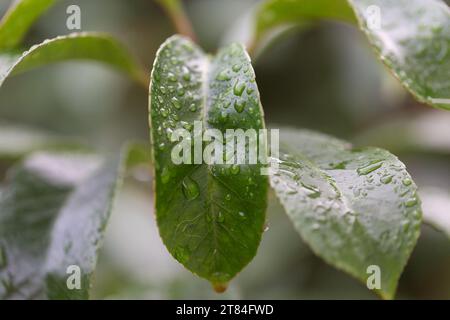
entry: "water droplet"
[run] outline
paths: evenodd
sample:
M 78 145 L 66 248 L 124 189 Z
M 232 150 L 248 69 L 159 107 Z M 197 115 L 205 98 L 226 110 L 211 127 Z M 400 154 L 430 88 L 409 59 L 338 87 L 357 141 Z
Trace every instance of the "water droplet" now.
M 171 102 L 174 108 L 179 109 L 177 110 L 181 109 L 181 102 L 175 97 L 174 96 L 171 100 Z
M 171 141 L 172 141 L 172 137 L 173 131 L 171 128 L 167 128 L 166 131 L 166 135 L 168 140 Z
M 404 232 L 408 231 L 410 225 L 410 221 L 409 220 L 406 220 L 402 221 L 401 225 Z
M 246 218 L 246 214 L 243 212 L 241 211 L 237 214 L 242 218 Z
M 172 73 L 170 71 L 167 75 L 168 80 L 172 82 L 176 82 L 177 80 L 176 75 Z
M 225 69 L 218 73 L 218 74 L 216 78 L 217 80 L 222 81 L 230 80 L 231 78 L 230 71 L 229 69 Z
M 191 75 L 187 67 L 183 67 L 182 70 L 182 78 L 186 81 L 190 81 L 191 77 Z
M 406 178 L 402 181 L 403 185 L 408 186 L 412 184 L 412 180 L 408 178 Z
M 187 123 L 187 122 L 183 124 L 183 128 L 189 131 L 191 131 L 193 129 L 193 125 L 191 123 Z
M 243 82 L 236 81 L 236 82 L 233 89 L 233 93 L 237 96 L 241 96 L 246 87 L 246 84 Z
M 169 167 L 164 167 L 161 173 L 161 180 L 163 184 L 164 184 L 168 183 L 171 177 L 171 173 L 170 172 Z
M 384 184 L 389 184 L 392 180 L 393 176 L 391 175 L 386 175 L 388 176 L 384 176 L 380 178 L 380 181 Z
M 227 201 L 231 200 L 231 194 L 226 194 L 225 198 Z
M 227 290 L 228 286 L 228 283 L 213 283 L 213 288 L 216 293 L 223 293 Z
M 179 97 L 182 97 L 185 93 L 185 92 L 184 88 L 180 86 L 181 87 L 178 87 L 176 92 Z
M 240 166 L 235 164 L 236 165 L 232 165 L 230 168 L 230 173 L 234 175 L 235 175 L 239 174 L 240 170 Z
M 243 112 L 245 108 L 246 102 L 245 100 L 236 100 L 234 106 L 235 109 L 238 113 L 242 113 Z
M 405 202 L 405 206 L 407 207 L 411 207 L 415 206 L 418 202 L 417 198 L 415 197 L 409 199 Z
M 165 118 L 168 116 L 168 113 L 166 109 L 162 108 L 161 107 L 160 112 L 161 116 Z
M 242 66 L 241 64 L 235 64 L 232 66 L 232 70 L 235 72 L 241 71 L 239 70 L 243 67 Z
M 228 112 L 224 111 L 223 110 L 220 114 L 219 120 L 222 122 L 225 122 L 228 118 Z
M 420 210 L 415 210 L 412 212 L 412 216 L 416 219 L 420 219 L 421 215 L 422 215 Z
M 306 193 L 309 198 L 318 198 L 321 194 L 320 190 L 316 187 L 311 185 L 308 185 L 304 183 L 301 183 L 302 187 L 305 189 Z
M 187 200 L 193 200 L 195 199 L 199 196 L 200 192 L 199 185 L 193 179 L 189 177 L 185 177 L 182 182 L 182 190 L 184 195 Z
M 370 163 L 369 164 L 359 168 L 357 170 L 358 175 L 366 175 L 378 169 L 382 166 L 383 162 L 382 164 L 381 160 L 377 160 Z

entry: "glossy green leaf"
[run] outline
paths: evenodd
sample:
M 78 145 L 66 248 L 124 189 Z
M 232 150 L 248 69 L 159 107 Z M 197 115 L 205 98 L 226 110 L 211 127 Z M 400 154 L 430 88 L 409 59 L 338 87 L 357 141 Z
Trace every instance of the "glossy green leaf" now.
M 355 17 L 351 9 L 347 4 L 345 0 L 268 0 L 263 3 L 256 14 L 256 38 L 259 39 L 264 36 L 273 29 L 288 24 L 294 24 L 305 23 L 326 18 L 338 20 L 351 23 L 356 22 Z
M 401 82 L 419 101 L 445 109 L 450 109 L 450 9 L 444 1 L 440 0 L 349 0 L 358 18 L 360 27 L 365 33 L 378 54 L 389 69 Z M 380 28 L 376 26 L 370 7 L 380 9 Z
M 121 166 L 118 160 L 104 163 L 96 156 L 85 154 L 53 153 L 39 152 L 31 155 L 19 165 L 9 171 L 5 183 L 0 189 L 0 299 L 32 299 L 36 298 L 65 299 L 88 298 L 91 278 L 96 262 L 97 252 L 111 208 L 112 199 L 121 174 Z M 81 288 L 70 290 L 66 282 L 72 283 L 68 277 L 74 272 L 70 266 L 79 266 L 81 273 Z
M 332 19 L 341 21 L 352 22 L 358 21 L 359 26 L 367 36 L 377 55 L 400 82 L 419 101 L 439 108 L 450 109 L 450 42 L 450 10 L 447 4 L 441 0 L 287 0 L 267 0 L 261 7 L 256 16 L 256 41 L 260 42 L 263 37 L 275 27 L 291 23 L 302 24 L 318 19 Z
M 142 83 L 146 83 L 142 69 L 140 67 L 124 48 L 121 44 L 108 35 L 95 33 L 74 33 L 67 36 L 60 36 L 53 39 L 47 40 L 42 43 L 32 47 L 21 55 L 0 54 L 0 87 L 8 76 L 16 75 L 37 67 L 52 63 L 60 62 L 68 60 L 91 60 L 100 62 L 110 66 L 115 69 L 128 75 L 133 79 Z
M 261 164 L 254 165 L 186 164 L 175 165 L 171 158 L 172 147 L 178 143 L 171 141 L 172 134 L 176 128 L 184 128 L 192 132 L 195 120 L 202 124 L 203 130 L 196 131 L 194 135 L 200 138 L 205 128 L 216 128 L 223 134 L 226 129 L 263 129 L 263 117 L 254 72 L 247 54 L 241 45 L 233 44 L 220 50 L 215 57 L 208 56 L 198 47 L 185 38 L 175 36 L 168 39 L 158 51 L 152 72 L 150 94 L 150 120 L 155 166 L 155 192 L 157 221 L 161 237 L 171 254 L 190 271 L 210 281 L 219 290 L 252 260 L 256 253 L 261 237 L 265 220 L 267 177 L 260 174 Z
M 15 48 L 22 40 L 28 30 L 33 23 L 38 18 L 50 7 L 57 1 L 55 0 L 19 0 L 14 2 L 11 6 L 0 22 L 0 51 L 10 50 Z
M 381 272 L 381 288 L 375 289 L 383 298 L 393 298 L 399 277 L 418 239 L 422 213 L 419 199 L 416 193 L 416 186 L 407 172 L 404 165 L 394 156 L 385 150 L 374 148 L 353 148 L 346 143 L 328 136 L 307 131 L 285 129 L 280 132 L 281 155 L 279 171 L 271 177 L 271 184 L 293 223 L 296 229 L 316 254 L 332 265 L 347 272 L 365 283 L 370 275 L 368 268 L 373 265 L 378 266 Z

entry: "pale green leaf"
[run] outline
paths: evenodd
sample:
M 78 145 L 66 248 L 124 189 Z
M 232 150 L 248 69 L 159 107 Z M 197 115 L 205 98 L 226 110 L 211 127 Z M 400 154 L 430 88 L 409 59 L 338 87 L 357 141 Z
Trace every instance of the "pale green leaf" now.
M 358 21 L 359 26 L 367 36 L 377 55 L 407 90 L 419 101 L 439 108 L 450 109 L 450 10 L 447 4 L 441 0 L 288 0 L 268 0 L 262 4 L 256 16 L 256 42 L 261 42 L 263 37 L 270 31 L 276 27 L 288 24 L 303 24 L 320 19 L 330 19 L 348 22 Z
M 383 298 L 392 298 L 395 293 L 398 280 L 418 239 L 422 213 L 415 185 L 402 163 L 394 156 L 385 150 L 374 148 L 352 148 L 349 144 L 325 135 L 300 130 L 282 129 L 280 135 L 281 155 L 278 172 L 271 177 L 271 184 L 296 229 L 316 254 L 332 265 L 347 272 L 365 283 L 370 275 L 368 268 L 373 265 L 379 267 L 381 272 L 381 288 L 375 289 Z
M 10 170 L 4 184 L 0 189 L 0 299 L 7 299 L 71 299 L 88 298 L 92 274 L 95 268 L 97 253 L 109 215 L 116 186 L 121 176 L 121 167 L 119 160 L 104 163 L 99 157 L 87 154 L 37 152 L 29 156 L 19 165 Z M 72 272 L 69 266 L 79 266 L 81 273 L 81 289 L 70 290 L 67 285 L 67 280 Z
M 256 38 L 260 39 L 273 29 L 288 24 L 302 24 L 323 19 L 334 19 L 352 23 L 356 22 L 354 14 L 347 4 L 345 0 L 269 0 L 262 3 L 256 14 Z
M 0 22 L 0 51 L 10 50 L 16 48 L 20 43 L 32 24 L 50 7 L 57 1 L 55 0 L 14 0 L 11 6 L 3 17 Z
M 389 69 L 400 81 L 419 101 L 445 109 L 450 109 L 450 9 L 444 1 L 440 0 L 348 0 L 357 15 L 360 27 L 365 33 L 379 56 Z M 380 28 L 373 24 L 373 17 L 370 13 L 369 6 L 377 6 L 380 10 Z
M 67 36 L 60 36 L 53 39 L 47 40 L 42 43 L 32 47 L 21 55 L 0 54 L 0 87 L 8 76 L 16 75 L 37 67 L 43 66 L 47 64 L 61 62 L 68 60 L 90 60 L 103 63 L 117 70 L 126 74 L 137 82 L 146 83 L 142 69 L 139 65 L 120 43 L 108 35 L 96 33 L 74 33 Z

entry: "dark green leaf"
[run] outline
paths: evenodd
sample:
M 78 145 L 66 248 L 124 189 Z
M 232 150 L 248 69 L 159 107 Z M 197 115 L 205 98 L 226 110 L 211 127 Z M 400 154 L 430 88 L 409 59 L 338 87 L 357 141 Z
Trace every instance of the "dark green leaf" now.
M 419 101 L 445 109 L 450 109 L 450 9 L 444 1 L 440 0 L 349 0 L 359 20 L 359 24 L 378 54 L 386 65 L 401 82 Z M 371 16 L 368 12 L 368 6 L 378 6 L 380 10 L 380 28 L 371 28 Z
M 349 273 L 365 283 L 369 276 L 366 269 L 372 265 L 380 266 L 381 274 L 381 288 L 377 291 L 383 298 L 393 298 L 400 275 L 417 241 L 422 216 L 419 198 L 416 193 L 416 187 L 404 166 L 397 158 L 385 150 L 374 148 L 365 148 L 355 149 L 346 143 L 331 137 L 306 131 L 286 129 L 280 133 L 281 155 L 279 172 L 271 177 L 271 184 L 293 223 L 296 229 L 316 254 L 332 265 Z
M 124 48 L 121 44 L 108 35 L 95 33 L 74 33 L 67 36 L 61 36 L 44 42 L 34 46 L 19 56 L 15 56 L 8 54 L 0 54 L 0 87 L 8 76 L 19 74 L 28 70 L 48 64 L 70 60 L 91 60 L 100 62 L 108 65 L 128 75 L 133 79 L 144 84 L 145 82 L 143 73 L 140 67 Z
M 180 164 L 176 166 L 171 159 L 171 149 L 177 143 L 171 142 L 171 133 L 178 128 L 192 129 L 195 120 L 203 123 L 203 128 L 216 128 L 223 134 L 226 129 L 263 129 L 262 111 L 254 73 L 247 53 L 241 45 L 233 44 L 220 50 L 215 57 L 207 56 L 201 49 L 183 37 L 175 36 L 167 40 L 158 51 L 151 78 L 151 100 L 150 104 L 151 128 L 155 166 L 156 215 L 161 237 L 172 255 L 189 270 L 213 283 L 218 289 L 235 276 L 255 256 L 261 237 L 265 220 L 267 178 L 260 174 L 261 165 Z
M 57 1 L 55 0 L 21 0 L 17 1 L 13 1 L 13 3 L 5 15 L 0 22 L 0 51 L 10 50 L 15 48 L 19 44 L 34 21 L 38 18 L 51 6 Z
M 91 276 L 95 267 L 97 252 L 111 208 L 117 183 L 121 174 L 121 167 L 118 160 L 103 164 L 98 157 L 84 154 L 50 153 L 40 152 L 31 155 L 8 173 L 7 179 L 0 192 L 0 299 L 27 299 L 38 298 L 67 299 L 88 298 Z M 77 265 L 81 271 L 81 289 L 69 290 L 66 282 L 69 276 L 67 270 L 70 265 Z

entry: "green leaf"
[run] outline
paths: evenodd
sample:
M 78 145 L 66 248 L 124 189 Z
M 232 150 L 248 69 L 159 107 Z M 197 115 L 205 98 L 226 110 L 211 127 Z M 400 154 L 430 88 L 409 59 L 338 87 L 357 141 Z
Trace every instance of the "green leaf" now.
M 21 55 L 0 54 L 0 87 L 8 76 L 16 75 L 37 67 L 52 63 L 60 62 L 68 60 L 92 60 L 100 62 L 110 66 L 115 69 L 128 75 L 137 82 L 146 83 L 142 69 L 129 54 L 121 44 L 111 37 L 105 34 L 95 33 L 74 33 L 67 36 L 60 36 L 43 42 L 32 47 Z
M 32 24 L 50 7 L 57 1 L 55 0 L 21 0 L 17 1 L 14 1 L 10 8 L 0 22 L 0 51 L 10 50 L 15 48 L 20 43 Z
M 171 141 L 172 132 L 179 127 L 191 131 L 195 121 L 200 121 L 204 128 L 216 128 L 223 134 L 226 129 L 263 129 L 263 118 L 254 72 L 247 54 L 241 45 L 233 44 L 222 49 L 213 57 L 208 56 L 198 47 L 185 38 L 173 35 L 160 47 L 153 67 L 150 92 L 150 120 L 155 168 L 155 193 L 157 222 L 162 240 L 172 255 L 190 271 L 210 281 L 218 291 L 253 259 L 260 243 L 265 217 L 267 189 L 267 178 L 260 174 L 261 164 L 254 165 L 186 164 L 175 165 L 171 159 L 171 149 L 177 144 Z M 201 130 L 193 134 L 201 140 Z
M 309 22 L 325 18 L 338 20 L 352 23 L 356 22 L 355 17 L 350 7 L 347 5 L 345 0 L 268 0 L 263 3 L 256 14 L 256 38 L 260 39 L 273 29 L 288 24 L 310 23 Z
M 420 201 L 416 193 L 416 186 L 412 181 L 403 164 L 394 156 L 385 150 L 374 148 L 352 148 L 346 143 L 328 136 L 307 131 L 287 129 L 280 132 L 280 150 L 282 155 L 278 172 L 271 177 L 271 184 L 296 229 L 316 254 L 332 265 L 347 272 L 365 283 L 369 276 L 366 269 L 373 264 L 381 269 L 381 287 L 377 292 L 384 298 L 393 298 L 400 275 L 417 241 L 421 219 Z
M 450 43 L 450 10 L 447 4 L 441 0 L 288 0 L 269 0 L 263 3 L 256 16 L 256 41 L 261 43 L 263 36 L 276 27 L 288 24 L 306 24 L 313 20 L 322 19 L 331 19 L 353 23 L 358 21 L 359 26 L 367 36 L 377 55 L 384 62 L 387 67 L 409 92 L 419 101 L 440 108 L 450 110 Z M 376 24 L 376 13 L 378 7 L 380 15 L 379 28 Z
M 420 101 L 436 107 L 450 110 L 450 10 L 447 4 L 441 0 L 348 0 L 354 9 L 358 19 L 360 27 L 365 33 L 378 54 L 389 69 L 414 96 Z M 379 6 L 381 28 L 371 28 L 371 15 L 367 12 L 369 6 Z
M 88 298 L 91 278 L 96 262 L 97 252 L 111 208 L 115 190 L 121 174 L 120 160 L 103 163 L 97 156 L 83 154 L 51 153 L 39 152 L 31 155 L 19 165 L 9 171 L 5 183 L 0 190 L 0 299 L 31 299 L 36 298 L 69 299 Z M 69 276 L 68 269 L 72 264 L 78 266 L 81 271 L 81 289 L 69 290 L 66 283 Z

